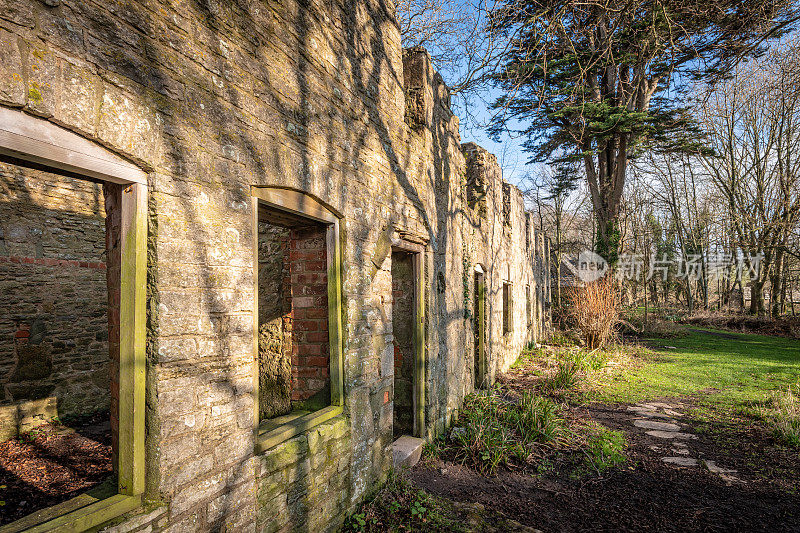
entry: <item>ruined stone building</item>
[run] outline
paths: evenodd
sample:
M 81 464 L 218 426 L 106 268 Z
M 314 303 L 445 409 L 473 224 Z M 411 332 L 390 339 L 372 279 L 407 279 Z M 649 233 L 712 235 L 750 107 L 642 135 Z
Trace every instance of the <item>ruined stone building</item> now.
M 457 117 L 450 110 L 448 91 L 424 50 L 402 50 L 392 3 L 379 0 L 327 1 L 265 0 L 0 0 L 0 442 L 57 417 L 65 424 L 88 413 L 107 413 L 112 484 L 26 516 L 6 515 L 4 531 L 97 528 L 112 531 L 320 531 L 337 528 L 348 512 L 385 477 L 393 464 L 392 443 L 404 434 L 427 439 L 445 431 L 468 393 L 491 384 L 525 346 L 543 336 L 548 317 L 547 244 L 524 209 L 520 191 L 502 180 L 496 157 L 473 143 L 461 144 Z

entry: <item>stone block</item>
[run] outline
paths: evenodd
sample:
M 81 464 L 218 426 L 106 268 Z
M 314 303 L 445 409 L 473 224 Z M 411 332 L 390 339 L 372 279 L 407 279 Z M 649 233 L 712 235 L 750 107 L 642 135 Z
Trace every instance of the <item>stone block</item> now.
M 56 397 L 49 397 L 40 399 L 20 402 L 17 406 L 18 425 L 19 433 L 26 433 L 42 425 L 50 422 L 54 419 L 58 417 L 58 401 Z
M 83 66 L 71 63 L 67 61 L 61 61 L 61 94 L 54 111 L 53 121 L 82 132 L 89 136 L 94 136 L 97 113 L 96 107 L 101 87 L 101 80 L 92 71 Z
M 0 31 L 0 65 L 0 103 L 8 105 L 19 106 L 24 105 L 26 100 L 26 90 L 23 75 L 22 59 L 18 43 L 18 38 L 14 35 L 1 29 Z
M 418 462 L 421 457 L 422 449 L 424 444 L 424 440 L 420 438 L 408 436 L 402 436 L 392 444 L 392 449 L 394 468 L 397 469 L 413 467 Z
M 36 114 L 48 117 L 52 116 L 56 108 L 59 96 L 58 91 L 61 85 L 61 80 L 59 60 L 53 52 L 45 48 L 29 46 L 27 57 L 27 109 Z
M 262 475 L 270 474 L 280 469 L 285 469 L 290 466 L 298 463 L 306 457 L 308 453 L 308 442 L 305 435 L 300 435 L 289 440 L 267 451 L 259 457 L 260 469 Z
M 0 442 L 3 442 L 18 436 L 19 432 L 18 425 L 18 420 L 17 405 L 0 405 Z

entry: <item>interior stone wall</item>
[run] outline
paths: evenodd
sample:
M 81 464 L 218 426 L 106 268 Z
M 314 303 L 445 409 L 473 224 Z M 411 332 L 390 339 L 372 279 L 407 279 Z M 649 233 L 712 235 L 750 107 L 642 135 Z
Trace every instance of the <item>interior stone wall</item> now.
M 290 269 L 290 245 L 291 241 L 289 229 L 264 222 L 258 222 L 258 259 L 259 263 L 258 284 L 259 335 L 258 339 L 259 355 L 259 406 L 261 419 L 267 419 L 289 413 L 292 408 L 292 325 Z
M 0 306 L 0 403 L 12 404 L 49 397 L 56 398 L 56 415 L 63 417 L 110 409 L 109 381 L 110 369 L 109 347 L 108 294 L 106 286 L 106 245 L 104 193 L 100 185 L 84 180 L 69 178 L 0 162 L 0 292 L 3 302 Z

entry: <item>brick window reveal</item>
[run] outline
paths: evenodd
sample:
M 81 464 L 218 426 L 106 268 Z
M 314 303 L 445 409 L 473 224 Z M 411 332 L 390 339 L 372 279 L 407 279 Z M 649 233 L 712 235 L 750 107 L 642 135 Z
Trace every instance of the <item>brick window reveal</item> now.
M 393 430 L 395 438 L 405 434 L 412 435 L 414 431 L 414 367 L 415 363 L 414 336 L 415 321 L 414 316 L 414 274 L 413 257 L 410 253 L 396 251 L 391 254 L 392 296 L 392 326 L 394 353 L 394 397 Z
M 290 283 L 293 324 L 292 361 L 292 401 L 307 401 L 325 389 L 329 378 L 328 328 L 326 238 L 324 226 L 291 231 L 290 262 Z
M 503 225 L 511 229 L 512 222 L 511 221 L 511 184 L 504 182 L 502 184 L 502 211 Z
M 286 214 L 260 205 L 258 231 L 259 387 L 259 402 L 260 418 L 267 419 L 288 414 L 297 410 L 318 410 L 330 404 L 330 362 L 328 328 L 328 289 L 326 227 L 298 216 Z

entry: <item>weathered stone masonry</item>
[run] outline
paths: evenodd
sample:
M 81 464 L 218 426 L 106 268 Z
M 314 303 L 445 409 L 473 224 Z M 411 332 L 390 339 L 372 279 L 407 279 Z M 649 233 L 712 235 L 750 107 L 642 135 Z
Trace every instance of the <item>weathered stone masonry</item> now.
M 94 183 L 61 177 L 47 172 L 33 171 L 0 163 L 0 188 L 3 194 L 0 204 L 0 306 L 0 440 L 17 433 L 12 411 L 30 401 L 50 415 L 66 416 L 109 409 L 109 360 L 106 276 L 105 202 L 102 187 Z
M 337 527 L 346 512 L 380 481 L 391 466 L 395 354 L 392 312 L 392 247 L 406 242 L 422 248 L 425 368 L 424 436 L 443 432 L 474 385 L 474 276 L 478 265 L 486 274 L 486 354 L 488 379 L 511 363 L 524 344 L 543 335 L 549 290 L 544 283 L 545 242 L 535 229 L 527 232 L 521 193 L 503 182 L 495 157 L 474 144 L 462 145 L 446 88 L 422 50 L 402 51 L 392 5 L 379 0 L 340 2 L 166 0 L 157 2 L 0 0 L 0 105 L 43 117 L 131 160 L 149 173 L 148 196 L 146 483 L 144 507 L 116 520 L 115 531 L 298 530 L 320 531 Z M 253 340 L 261 320 L 255 315 L 254 265 L 258 258 L 250 186 L 282 187 L 305 192 L 342 217 L 344 394 L 343 413 L 256 455 L 256 385 L 260 371 Z M 505 334 L 502 328 L 502 283 L 510 283 L 514 328 Z M 527 290 L 536 295 L 531 329 L 525 320 Z

